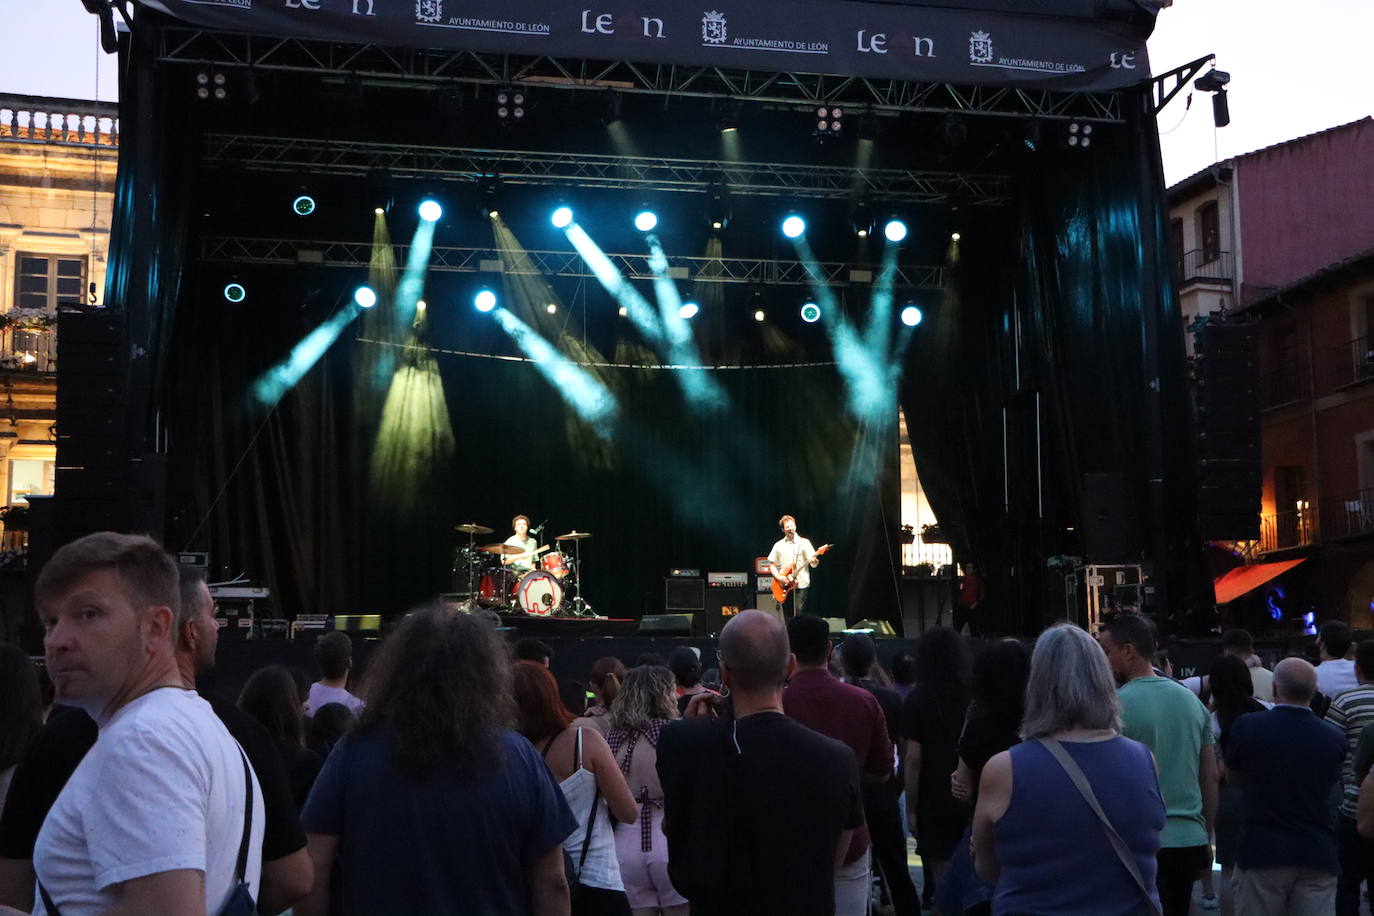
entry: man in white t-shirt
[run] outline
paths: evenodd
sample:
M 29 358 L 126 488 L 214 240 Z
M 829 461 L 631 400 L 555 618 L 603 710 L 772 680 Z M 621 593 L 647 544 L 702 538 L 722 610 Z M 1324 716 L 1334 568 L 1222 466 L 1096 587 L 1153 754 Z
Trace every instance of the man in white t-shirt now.
M 1273 673 L 1262 667 L 1259 660 L 1255 655 L 1252 636 L 1248 631 L 1241 628 L 1232 628 L 1223 634 L 1221 644 L 1223 654 L 1237 657 L 1246 663 L 1250 670 L 1253 697 L 1266 703 L 1273 703 Z M 1180 682 L 1195 694 L 1200 696 L 1210 688 L 1207 675 L 1184 678 Z
M 819 555 L 809 539 L 798 535 L 796 519 L 788 514 L 779 518 L 779 526 L 784 536 L 773 545 L 768 558 L 771 573 L 774 579 L 786 586 L 796 583 L 792 592 L 794 605 L 792 617 L 803 613 L 810 585 L 810 570 L 819 564 Z
M 1329 699 L 1333 699 L 1341 693 L 1359 686 L 1353 657 L 1349 657 L 1354 643 L 1352 630 L 1346 623 L 1339 621 L 1327 621 L 1320 628 L 1316 645 L 1321 661 L 1316 667 L 1318 690 Z
M 239 748 L 208 704 L 184 685 L 174 651 L 179 596 L 177 566 L 156 542 L 147 537 L 101 532 L 61 547 L 43 568 L 34 591 L 45 632 L 46 661 L 60 702 L 84 709 L 100 726 L 99 738 L 71 776 L 45 820 L 34 850 L 38 884 L 33 913 L 51 914 L 47 899 L 65 916 L 114 913 L 219 913 L 238 885 L 237 865 L 249 803 L 252 807 L 244 880 L 255 899 L 259 888 L 264 809 L 258 784 Z
M 323 706 L 333 703 L 345 705 L 353 712 L 360 715 L 365 703 L 346 689 L 352 663 L 352 643 L 346 633 L 335 631 L 323 635 L 316 643 L 313 651 L 316 662 L 321 671 L 321 680 L 311 685 L 304 714 L 311 717 Z

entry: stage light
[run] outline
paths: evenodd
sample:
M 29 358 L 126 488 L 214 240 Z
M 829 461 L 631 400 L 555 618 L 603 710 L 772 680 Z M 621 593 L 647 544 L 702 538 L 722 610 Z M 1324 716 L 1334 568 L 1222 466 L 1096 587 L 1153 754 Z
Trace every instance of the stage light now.
M 494 219 L 498 218 L 500 214 L 498 210 L 494 208 L 487 210 L 487 215 L 489 219 Z
M 919 308 L 913 305 L 908 305 L 902 309 L 900 316 L 902 323 L 908 327 L 915 327 L 920 324 L 923 318 L 923 313 Z
M 718 119 L 718 124 L 719 130 L 723 133 L 731 133 L 737 131 L 739 127 L 739 113 L 738 109 L 731 109 L 721 113 Z
M 377 296 L 375 291 L 368 286 L 364 285 L 357 288 L 354 293 L 354 302 L 361 308 L 365 309 L 372 308 L 377 303 Z
M 551 315 L 557 314 L 557 305 L 554 303 L 549 303 L 546 307 L 546 312 Z
M 680 318 L 684 320 L 689 320 L 696 316 L 700 311 L 699 304 L 690 301 L 682 303 L 678 312 Z
M 525 105 L 526 101 L 525 93 L 518 90 L 501 90 L 496 97 L 497 107 L 496 112 L 499 119 L 504 122 L 513 119 L 518 120 L 523 119 L 526 113 Z
M 481 312 L 490 312 L 496 307 L 497 301 L 496 295 L 492 290 L 484 288 L 476 293 L 473 300 L 475 308 Z
M 554 227 L 560 229 L 564 229 L 573 223 L 573 211 L 568 206 L 560 206 L 553 211 L 551 215 L 551 222 Z
M 814 323 L 820 320 L 821 314 L 821 309 L 819 305 L 814 302 L 807 301 L 801 308 L 800 314 L 803 320 L 808 323 Z
M 843 124 L 842 120 L 843 110 L 837 107 L 831 108 L 823 105 L 815 109 L 816 123 L 815 135 L 819 138 L 838 135 L 842 130 Z
M 292 204 L 292 209 L 295 214 L 299 216 L 309 216 L 316 210 L 316 202 L 313 197 L 307 194 L 301 194 L 295 198 Z
M 874 220 L 871 208 L 866 202 L 861 201 L 856 205 L 851 217 L 851 226 L 857 237 L 861 239 L 867 238 L 873 229 Z
M 800 215 L 792 214 L 785 218 L 782 224 L 782 231 L 785 236 L 790 239 L 795 239 L 804 234 L 806 227 L 805 221 Z
M 380 216 L 384 215 L 385 210 L 381 207 L 374 208 L 374 215 Z
M 637 214 L 634 219 L 635 228 L 642 232 L 646 233 L 651 231 L 657 226 L 658 220 L 656 214 L 648 210 L 644 210 Z
M 760 322 L 764 321 L 766 316 L 764 311 L 761 308 L 753 313 L 753 317 L 756 322 Z
M 887 222 L 884 228 L 884 235 L 889 242 L 898 243 L 902 241 L 907 237 L 908 230 L 906 225 L 902 220 L 894 219 Z
M 951 233 L 950 237 L 951 241 L 957 242 L 961 240 L 961 234 L 957 231 Z
M 427 304 L 425 300 L 422 299 L 417 301 L 416 306 L 417 312 L 424 312 L 427 308 Z
M 236 282 L 231 282 L 224 287 L 223 292 L 223 296 L 228 302 L 237 304 L 243 301 L 246 297 L 246 291 L 243 285 Z
M 621 317 L 627 317 L 629 313 L 628 307 L 624 306 L 620 306 L 618 310 L 618 315 Z
M 442 207 L 438 202 L 432 199 L 425 199 L 419 206 L 419 214 L 421 219 L 430 222 L 437 222 L 442 216 Z

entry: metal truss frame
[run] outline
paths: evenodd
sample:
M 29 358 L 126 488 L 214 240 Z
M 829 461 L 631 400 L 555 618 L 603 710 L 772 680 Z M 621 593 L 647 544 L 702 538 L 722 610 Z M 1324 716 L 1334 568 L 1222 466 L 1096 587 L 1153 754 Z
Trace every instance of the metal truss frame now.
M 1154 99 L 1153 112 L 1156 116 L 1197 74 L 1207 63 L 1215 61 L 1215 54 L 1197 59 L 1177 68 L 1156 76 L 1152 80 L 1152 92 Z
M 335 242 L 209 236 L 201 237 L 201 262 L 291 266 L 309 264 L 335 268 L 367 270 L 372 262 L 373 245 L 369 242 Z M 596 277 L 579 254 L 573 251 L 521 250 L 474 247 L 434 246 L 428 270 L 435 272 L 464 273 L 484 272 L 574 278 Z M 814 281 L 803 262 L 773 259 L 715 258 L 696 256 L 668 256 L 669 275 L 682 274 L 681 281 L 782 286 L 811 286 Z M 943 266 L 898 265 L 893 286 L 900 289 L 943 289 L 946 278 Z M 870 280 L 876 277 L 878 268 L 844 262 L 821 262 L 815 266 L 825 286 L 846 287 L 869 282 L 851 277 L 851 271 L 865 272 Z M 648 254 L 606 254 L 623 276 L 636 280 L 654 280 Z M 408 260 L 409 246 L 396 244 L 396 263 L 403 264 Z
M 524 150 L 502 150 L 214 133 L 206 135 L 205 161 L 212 164 L 239 164 L 251 170 L 362 176 L 379 169 L 396 178 L 433 178 L 463 181 L 499 178 L 504 183 L 624 190 L 704 192 L 721 185 L 732 195 L 850 199 L 867 196 L 883 202 L 1005 204 L 1010 200 L 1009 180 L 1005 176 L 789 163 L 742 162 Z
M 249 68 L 258 71 L 292 71 L 423 87 L 457 84 L 508 86 L 517 84 L 567 90 L 589 90 L 796 105 L 842 105 L 886 113 L 916 112 L 1123 123 L 1124 92 L 1039 90 L 1011 87 L 994 87 L 707 66 L 691 66 L 396 47 L 226 32 L 186 26 L 167 26 L 160 33 L 159 60 L 170 63 Z

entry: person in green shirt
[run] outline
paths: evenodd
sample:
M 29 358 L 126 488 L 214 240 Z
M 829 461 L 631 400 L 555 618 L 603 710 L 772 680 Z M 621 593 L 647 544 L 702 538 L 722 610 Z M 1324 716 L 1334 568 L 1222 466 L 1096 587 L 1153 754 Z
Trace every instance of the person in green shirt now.
M 1156 637 L 1150 622 L 1140 615 L 1123 614 L 1104 624 L 1097 637 L 1120 686 L 1118 693 L 1122 708 L 1123 734 L 1148 746 L 1157 761 L 1160 789 L 1166 805 L 1167 821 L 1160 837 L 1157 880 L 1164 916 L 1188 916 L 1193 882 L 1212 867 L 1211 839 L 1218 800 L 1218 769 L 1208 711 L 1190 690 L 1169 678 L 1155 676 L 1152 665 Z

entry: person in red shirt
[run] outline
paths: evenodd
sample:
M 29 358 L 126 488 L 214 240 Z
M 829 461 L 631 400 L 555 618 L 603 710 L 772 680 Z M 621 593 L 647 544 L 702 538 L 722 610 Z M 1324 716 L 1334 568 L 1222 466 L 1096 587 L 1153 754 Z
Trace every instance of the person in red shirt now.
M 840 682 L 827 670 L 832 647 L 826 622 L 820 617 L 801 615 L 788 620 L 788 637 L 797 662 L 797 669 L 783 693 L 783 708 L 787 716 L 819 733 L 844 743 L 855 753 L 864 782 L 883 783 L 892 778 L 894 758 L 883 712 L 876 698 L 867 690 Z M 843 867 L 836 877 L 836 916 L 862 916 L 867 913 L 871 852 L 868 828 L 864 825 L 855 830 Z
M 963 564 L 964 574 L 960 579 L 957 605 L 953 611 L 953 627 L 956 632 L 962 632 L 966 622 L 970 636 L 980 637 L 986 635 L 986 619 L 981 610 L 986 590 L 985 583 L 975 563 L 971 561 Z

